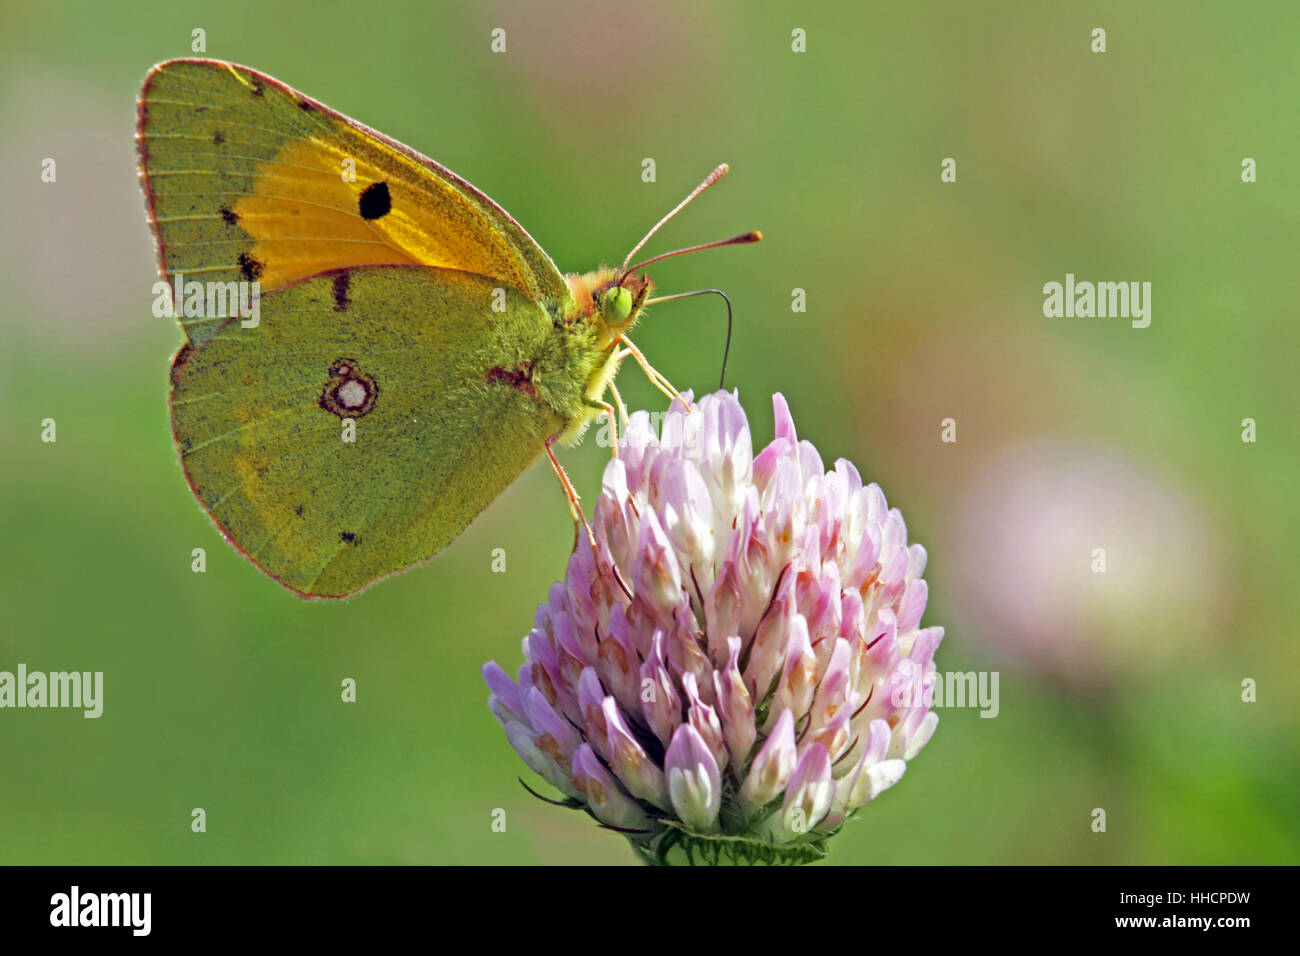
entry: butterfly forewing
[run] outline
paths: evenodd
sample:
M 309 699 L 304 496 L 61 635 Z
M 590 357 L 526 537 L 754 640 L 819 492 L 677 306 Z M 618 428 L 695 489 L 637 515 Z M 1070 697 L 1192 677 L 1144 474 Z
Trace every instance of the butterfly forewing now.
M 170 284 L 178 272 L 196 282 L 257 281 L 264 296 L 295 282 L 332 269 L 373 264 L 421 264 L 488 276 L 559 315 L 570 293 L 561 273 L 521 226 L 482 193 L 436 163 L 256 71 L 219 61 L 181 60 L 160 64 L 149 74 L 141 94 L 138 134 L 142 176 L 164 275 Z M 201 345 L 220 328 L 222 316 L 188 316 L 181 319 L 192 345 Z

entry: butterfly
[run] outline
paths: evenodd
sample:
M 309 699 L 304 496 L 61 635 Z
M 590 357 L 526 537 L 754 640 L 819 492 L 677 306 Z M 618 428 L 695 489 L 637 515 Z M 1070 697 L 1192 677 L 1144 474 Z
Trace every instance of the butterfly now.
M 222 61 L 183 58 L 152 68 L 139 97 L 137 138 L 141 180 L 163 280 L 155 290 L 187 336 L 171 366 L 170 418 L 180 459 L 193 493 L 222 534 L 256 566 L 301 597 L 344 597 L 439 553 L 530 464 L 545 453 L 560 479 L 576 521 L 583 512 L 552 446 L 573 442 L 602 413 L 617 432 L 615 375 L 622 361 L 632 356 L 663 391 L 681 397 L 626 336 L 648 305 L 697 293 L 650 298 L 654 285 L 642 268 L 675 254 L 759 240 L 757 231 L 627 265 L 658 228 L 728 170 L 721 165 L 638 243 L 619 268 L 565 275 L 521 226 L 486 195 L 438 163 L 257 71 Z

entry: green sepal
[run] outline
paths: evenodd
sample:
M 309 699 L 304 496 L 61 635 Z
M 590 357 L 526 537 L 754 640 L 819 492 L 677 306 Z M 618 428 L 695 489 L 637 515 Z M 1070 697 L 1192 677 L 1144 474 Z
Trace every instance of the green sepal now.
M 825 843 L 830 834 L 806 841 L 784 844 L 774 844 L 752 836 L 697 833 L 672 820 L 660 819 L 663 830 L 650 837 L 628 837 L 634 849 L 646 864 L 656 866 L 689 865 L 800 865 L 823 860 L 827 854 Z

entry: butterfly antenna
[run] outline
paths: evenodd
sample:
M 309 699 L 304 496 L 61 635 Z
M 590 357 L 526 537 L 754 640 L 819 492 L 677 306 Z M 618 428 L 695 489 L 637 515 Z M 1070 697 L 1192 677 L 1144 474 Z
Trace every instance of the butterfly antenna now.
M 629 271 L 628 264 L 640 249 L 654 236 L 657 231 L 701 193 L 721 179 L 729 171 L 728 164 L 724 163 L 718 166 L 684 199 L 655 225 L 633 248 L 628 254 L 623 263 L 622 272 L 624 277 Z
M 665 302 L 708 294 L 715 294 L 722 297 L 726 305 L 728 316 L 727 334 L 719 385 L 720 390 L 725 388 L 725 376 L 732 336 L 732 306 L 728 296 L 720 289 L 704 289 L 694 291 L 649 299 L 643 304 L 648 306 Z
M 723 240 L 674 250 L 639 262 L 630 269 L 625 270 L 624 277 L 631 272 L 671 257 L 708 249 L 756 242 L 762 240 L 762 233 L 758 231 L 753 231 Z

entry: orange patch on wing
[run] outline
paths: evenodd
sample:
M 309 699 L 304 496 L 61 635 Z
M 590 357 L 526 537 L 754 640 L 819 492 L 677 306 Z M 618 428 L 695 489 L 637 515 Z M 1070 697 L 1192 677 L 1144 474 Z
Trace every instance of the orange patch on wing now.
M 386 179 L 380 171 L 357 162 L 356 182 L 343 181 L 345 155 L 334 145 L 312 140 L 286 145 L 272 163 L 260 164 L 254 179 L 253 194 L 241 198 L 233 210 L 241 228 L 256 241 L 249 255 L 263 266 L 259 280 L 265 293 L 330 269 L 383 264 L 417 264 L 422 262 L 398 241 L 403 234 L 361 217 L 359 195 L 369 184 Z
M 489 276 L 517 288 L 528 289 L 533 283 L 524 265 L 482 210 L 451 192 L 450 188 L 414 168 L 411 160 L 378 144 L 366 144 L 365 155 L 348 154 L 345 144 L 313 138 L 286 143 L 272 162 L 257 164 L 251 195 L 241 197 L 232 211 L 242 229 L 255 240 L 249 255 L 261 266 L 260 282 L 265 293 L 327 270 L 367 265 L 418 264 Z M 345 170 L 355 181 L 344 178 Z

